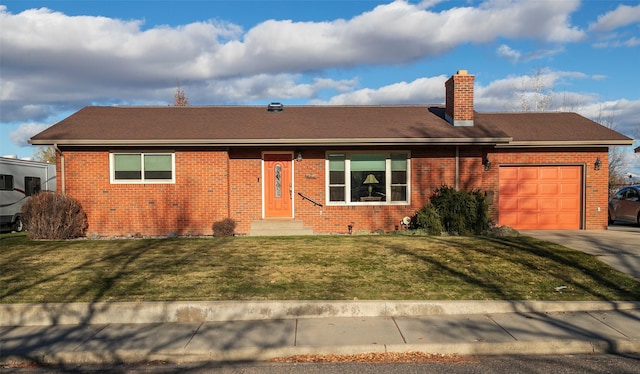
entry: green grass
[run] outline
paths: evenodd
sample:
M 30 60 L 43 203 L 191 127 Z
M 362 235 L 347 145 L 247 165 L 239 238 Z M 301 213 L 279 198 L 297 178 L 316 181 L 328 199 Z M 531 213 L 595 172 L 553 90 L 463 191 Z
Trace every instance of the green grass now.
M 367 300 L 612 300 L 640 300 L 640 282 L 609 267 L 592 256 L 557 245 L 527 237 L 501 238 L 469 237 L 426 237 L 393 235 L 371 236 L 243 237 L 230 238 L 42 241 L 31 241 L 23 234 L 0 235 L 0 303 L 127 301 L 247 300 Z M 568 286 L 561 293 L 554 290 L 558 286 Z

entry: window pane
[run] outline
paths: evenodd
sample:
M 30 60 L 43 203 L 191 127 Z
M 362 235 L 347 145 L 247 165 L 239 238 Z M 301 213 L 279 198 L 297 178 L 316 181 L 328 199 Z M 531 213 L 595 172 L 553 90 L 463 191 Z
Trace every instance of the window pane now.
M 145 179 L 172 179 L 172 175 L 171 171 L 145 171 Z
M 391 189 L 391 201 L 407 201 L 407 199 L 406 186 L 392 186 Z
M 385 192 L 386 188 L 386 180 L 384 171 L 368 170 L 370 171 L 352 171 L 351 176 L 351 201 L 355 202 L 362 201 L 386 201 L 386 196 Z
M 30 196 L 40 192 L 41 188 L 41 179 L 37 177 L 25 177 L 25 194 L 26 196 Z
M 144 171 L 171 171 L 172 167 L 171 159 L 171 155 L 144 155 Z
M 406 171 L 392 171 L 392 184 L 406 184 L 406 175 L 407 177 Z
M 407 155 L 405 154 L 392 154 L 391 157 L 391 169 L 395 171 L 406 171 L 407 169 Z
M 328 156 L 329 160 L 329 169 L 331 172 L 336 171 L 344 171 L 345 169 L 345 155 L 343 154 L 331 154 Z
M 115 163 L 115 168 L 116 172 L 121 171 L 141 171 L 141 155 L 137 154 L 138 155 L 122 154 L 114 155 Z
M 275 179 L 274 177 L 275 183 L 275 195 L 276 199 L 281 197 L 282 179 L 282 175 L 281 170 L 282 166 L 278 163 L 275 167 Z
M 331 185 L 336 184 L 345 184 L 345 172 L 343 171 L 330 171 L 329 176 L 330 181 L 329 182 Z
M 127 180 L 139 180 L 143 177 L 140 175 L 142 175 L 141 171 L 115 171 L 115 179 L 120 180 L 120 179 Z
M 10 191 L 13 190 L 13 176 L 11 175 L 0 175 L 0 190 L 6 190 Z
M 144 170 L 145 179 L 172 179 L 172 171 L 171 155 L 150 155 L 144 154 Z
M 345 188 L 343 187 L 330 187 L 330 201 L 345 201 Z
M 351 156 L 350 161 L 351 171 L 385 171 L 385 154 L 355 154 Z

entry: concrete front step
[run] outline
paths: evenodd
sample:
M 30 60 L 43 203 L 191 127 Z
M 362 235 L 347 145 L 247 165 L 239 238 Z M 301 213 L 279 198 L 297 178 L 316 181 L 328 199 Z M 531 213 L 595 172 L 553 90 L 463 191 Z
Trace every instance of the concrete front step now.
M 302 221 L 292 220 L 271 220 L 268 219 L 264 220 L 257 220 L 252 222 L 249 234 L 251 236 L 285 236 L 308 235 L 314 235 L 313 230 L 309 227 L 305 227 Z

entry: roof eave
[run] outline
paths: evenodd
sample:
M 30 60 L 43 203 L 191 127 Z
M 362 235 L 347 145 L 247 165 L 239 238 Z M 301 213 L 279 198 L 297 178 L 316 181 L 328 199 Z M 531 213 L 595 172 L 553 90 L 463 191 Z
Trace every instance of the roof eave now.
M 496 148 L 559 148 L 596 147 L 623 146 L 628 146 L 633 144 L 633 140 L 594 140 L 592 141 L 513 141 L 506 144 L 497 144 Z
M 329 146 L 345 145 L 362 146 L 405 145 L 437 144 L 444 145 L 493 145 L 510 142 L 511 138 L 488 138 L 349 138 L 305 139 L 186 139 L 138 140 L 99 140 L 65 139 L 48 140 L 42 139 L 31 139 L 29 143 L 35 145 L 52 145 L 86 147 L 141 146 L 226 146 L 267 146 L 290 145 Z

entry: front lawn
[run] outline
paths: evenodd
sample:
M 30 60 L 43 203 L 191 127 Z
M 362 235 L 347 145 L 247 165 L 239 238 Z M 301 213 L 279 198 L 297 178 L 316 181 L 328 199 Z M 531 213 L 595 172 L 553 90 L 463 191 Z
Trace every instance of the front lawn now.
M 2 234 L 0 238 L 0 303 L 32 303 L 122 301 L 253 300 L 367 300 L 467 300 L 640 300 L 640 282 L 615 270 L 592 256 L 557 245 L 527 237 L 501 238 L 471 237 L 426 237 L 391 235 L 351 236 L 255 237 L 49 241 L 31 241 L 23 234 Z M 567 286 L 559 292 L 555 289 L 560 286 Z

